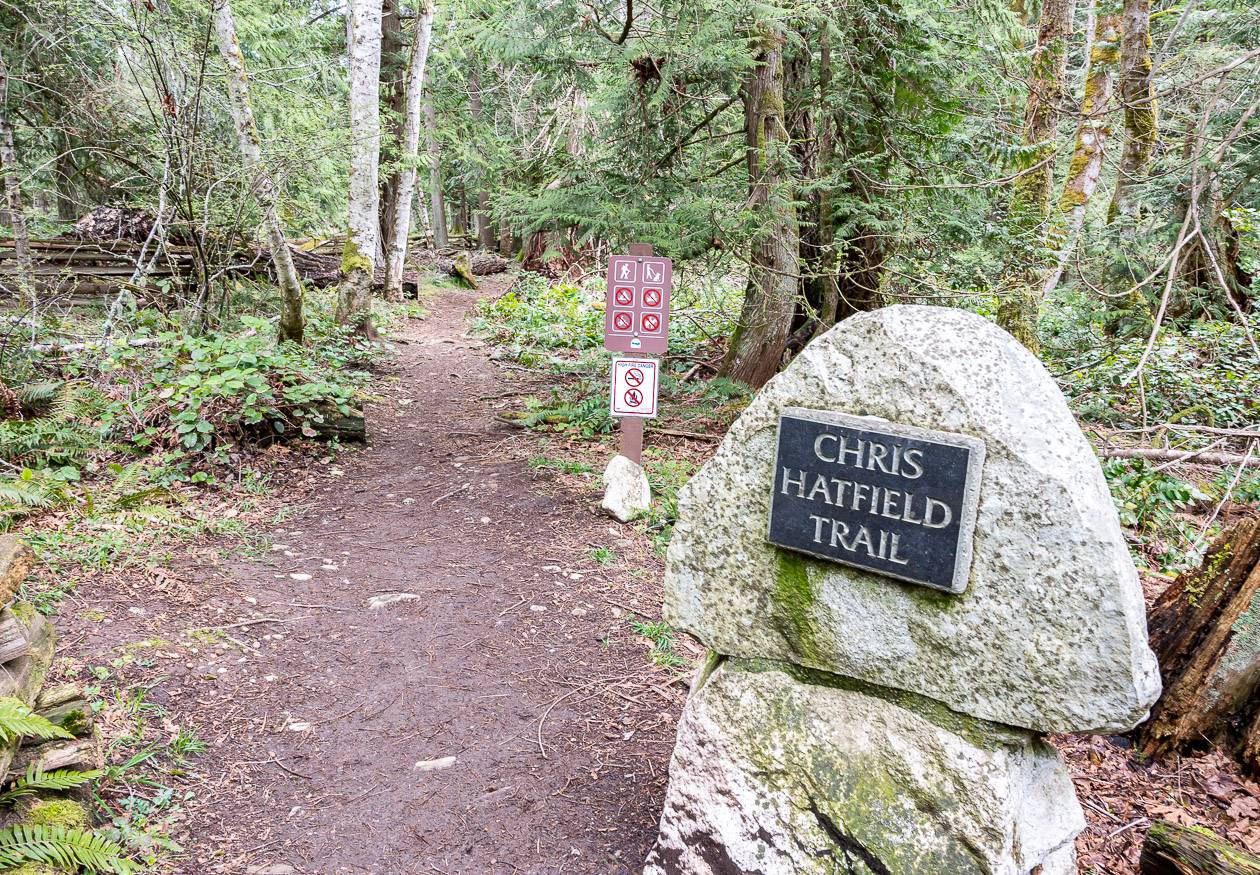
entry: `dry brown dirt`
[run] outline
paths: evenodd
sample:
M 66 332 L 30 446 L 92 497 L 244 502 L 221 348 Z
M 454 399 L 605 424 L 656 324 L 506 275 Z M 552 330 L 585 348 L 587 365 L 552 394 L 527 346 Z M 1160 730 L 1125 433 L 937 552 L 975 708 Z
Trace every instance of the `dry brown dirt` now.
M 168 574 L 177 583 L 155 587 L 108 579 L 81 588 L 62 610 L 63 654 L 89 666 L 118 657 L 120 641 L 148 643 L 134 649 L 150 667 L 140 679 L 172 725 L 194 726 L 210 747 L 175 785 L 193 791 L 174 836 L 186 849 L 175 870 L 181 873 L 625 873 L 637 871 L 655 833 L 674 725 L 685 694 L 685 677 L 652 664 L 629 622 L 634 613 L 659 617 L 659 560 L 643 532 L 611 523 L 591 502 L 592 491 L 569 488 L 527 465 L 537 440 L 495 418 L 495 406 L 540 378 L 490 361 L 488 348 L 466 334 L 473 293 L 451 293 L 431 302 L 428 319 L 409 322 L 397 338 L 400 349 L 367 409 L 370 444 L 336 459 L 294 496 L 293 517 L 269 527 L 270 548 L 261 561 L 239 558 L 179 566 Z M 618 560 L 602 566 L 589 555 L 598 546 L 610 547 Z M 114 619 L 107 625 L 80 618 L 85 606 Z

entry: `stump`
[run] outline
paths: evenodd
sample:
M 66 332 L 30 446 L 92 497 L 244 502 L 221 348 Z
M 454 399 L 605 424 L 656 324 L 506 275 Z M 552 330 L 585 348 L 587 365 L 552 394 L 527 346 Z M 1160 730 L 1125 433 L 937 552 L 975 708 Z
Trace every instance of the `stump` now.
M 1158 756 L 1211 742 L 1243 751 L 1251 748 L 1251 767 L 1260 765 L 1260 727 L 1255 725 L 1251 696 L 1260 684 L 1260 604 L 1256 604 L 1260 583 L 1260 518 L 1245 518 L 1230 526 L 1210 547 L 1199 568 L 1179 576 L 1158 599 L 1149 614 L 1150 643 L 1159 660 L 1165 690 L 1148 721 L 1137 730 L 1137 739 L 1145 754 Z
M 1179 826 L 1166 821 L 1156 821 L 1151 827 L 1142 846 L 1140 865 L 1140 875 L 1254 875 L 1260 875 L 1260 859 L 1236 847 L 1203 828 Z

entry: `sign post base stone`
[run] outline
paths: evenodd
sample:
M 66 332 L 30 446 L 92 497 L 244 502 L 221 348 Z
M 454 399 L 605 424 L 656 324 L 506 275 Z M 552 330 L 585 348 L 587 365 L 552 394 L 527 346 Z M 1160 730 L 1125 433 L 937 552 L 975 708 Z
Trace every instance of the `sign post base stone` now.
M 601 504 L 603 509 L 620 522 L 628 522 L 650 507 L 651 495 L 645 472 L 638 462 L 619 454 L 611 460 L 604 473 L 605 494 Z M 633 419 L 642 429 L 641 421 Z M 633 420 L 623 419 L 623 424 Z

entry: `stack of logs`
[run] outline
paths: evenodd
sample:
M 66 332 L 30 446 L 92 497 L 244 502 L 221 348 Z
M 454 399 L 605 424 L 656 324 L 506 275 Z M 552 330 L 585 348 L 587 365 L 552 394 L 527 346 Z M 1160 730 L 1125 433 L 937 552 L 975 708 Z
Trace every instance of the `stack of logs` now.
M 0 748 L 0 770 L 6 784 L 25 773 L 34 764 L 46 771 L 61 769 L 95 769 L 101 766 L 102 754 L 91 707 L 80 688 L 74 684 L 43 686 L 53 660 L 55 634 L 52 624 L 29 603 L 15 600 L 16 594 L 33 566 L 34 558 L 29 547 L 11 536 L 0 536 L 0 603 L 9 605 L 0 612 L 0 697 L 14 697 L 70 734 L 73 738 L 48 741 L 19 739 Z
M 160 295 L 159 286 L 151 284 L 142 289 L 130 285 L 142 244 L 126 240 L 95 242 L 71 238 L 55 238 L 29 241 L 33 263 L 35 291 L 42 300 L 53 300 L 74 305 L 96 303 L 125 286 L 142 296 Z M 193 264 L 193 247 L 167 244 L 162 257 L 149 271 L 149 279 L 167 279 L 178 283 L 191 276 Z M 10 241 L 0 246 L 0 281 L 12 291 L 17 289 L 17 256 Z

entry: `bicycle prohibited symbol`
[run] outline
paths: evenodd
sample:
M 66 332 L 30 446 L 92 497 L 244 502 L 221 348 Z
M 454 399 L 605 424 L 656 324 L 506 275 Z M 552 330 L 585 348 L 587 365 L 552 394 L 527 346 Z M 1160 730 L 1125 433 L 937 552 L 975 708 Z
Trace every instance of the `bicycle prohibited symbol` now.
M 630 314 L 626 313 L 618 313 L 614 315 L 613 323 L 615 328 L 620 331 L 627 331 L 631 329 L 632 323 L 632 318 Z
M 614 297 L 615 301 L 618 305 L 625 306 L 630 306 L 633 302 L 633 289 L 626 287 L 619 287 L 615 289 Z
M 651 333 L 657 332 L 660 328 L 660 317 L 654 314 L 647 314 L 643 316 L 642 325 L 644 331 Z
M 660 289 L 652 288 L 646 288 L 643 293 L 645 306 L 656 307 L 660 306 L 662 298 L 662 293 Z

